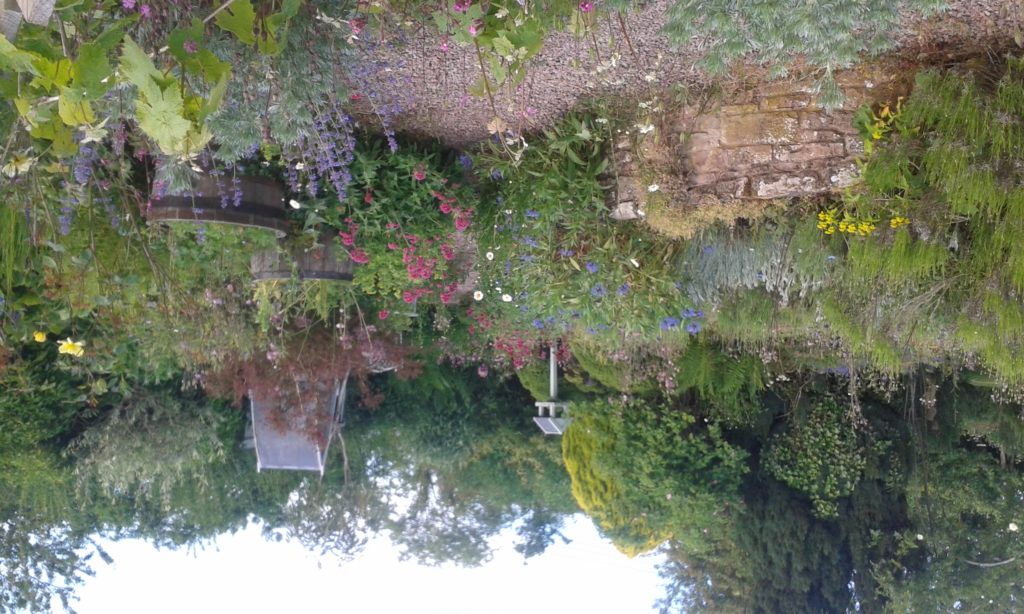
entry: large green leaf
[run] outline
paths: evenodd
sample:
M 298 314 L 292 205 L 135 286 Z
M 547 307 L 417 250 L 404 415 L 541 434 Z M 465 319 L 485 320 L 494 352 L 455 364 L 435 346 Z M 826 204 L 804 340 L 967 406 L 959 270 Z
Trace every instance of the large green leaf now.
M 99 99 L 111 86 L 109 78 L 113 72 L 107 56 L 108 50 L 95 43 L 84 43 L 80 48 L 78 57 L 73 64 L 71 70 L 74 86 L 83 90 L 88 98 Z
M 74 88 L 63 88 L 58 101 L 58 110 L 60 117 L 64 123 L 70 126 L 77 126 L 85 124 L 91 124 L 96 120 L 91 105 L 88 100 L 84 100 L 81 91 Z
M 170 87 L 154 97 L 148 97 L 146 101 L 138 101 L 136 105 L 136 114 L 139 127 L 151 138 L 155 141 L 164 153 L 171 155 L 179 155 L 182 151 L 184 141 L 193 125 L 184 116 L 184 102 L 176 87 Z
M 161 82 L 165 80 L 162 74 L 158 71 L 149 57 L 130 37 L 126 36 L 122 50 L 120 69 L 122 76 L 138 88 L 140 93 L 144 95 L 147 100 L 153 100 L 161 97 Z
M 250 45 L 257 43 L 253 32 L 256 15 L 250 0 L 235 0 L 231 5 L 217 14 L 215 21 L 217 26 L 234 34 L 242 43 Z
M 263 21 L 262 30 L 258 38 L 258 50 L 265 55 L 274 55 L 280 52 L 285 42 L 287 25 L 291 18 L 296 15 L 301 4 L 301 0 L 285 0 L 281 10 L 269 16 Z
M 168 47 L 170 52 L 188 72 L 200 75 L 209 82 L 215 83 L 230 72 L 230 64 L 221 60 L 206 48 L 203 42 L 205 26 L 199 19 L 194 19 L 189 27 L 174 30 L 168 38 Z M 186 50 L 186 45 L 195 46 L 192 51 Z
M 0 36 L 0 70 L 12 70 L 19 73 L 29 73 L 35 75 L 39 74 L 34 62 L 37 57 L 32 53 L 20 50 L 4 37 Z

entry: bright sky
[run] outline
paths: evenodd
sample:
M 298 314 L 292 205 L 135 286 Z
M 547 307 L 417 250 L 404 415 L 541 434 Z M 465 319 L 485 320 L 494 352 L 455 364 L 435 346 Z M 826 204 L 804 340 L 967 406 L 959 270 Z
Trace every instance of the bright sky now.
M 452 566 L 433 568 L 398 561 L 397 552 L 386 537 L 375 538 L 357 560 L 338 566 L 334 559 L 324 559 L 318 570 L 318 557 L 294 542 L 267 542 L 256 524 L 234 535 L 225 535 L 199 552 L 157 550 L 142 540 L 126 540 L 102 544 L 116 562 L 109 566 L 95 558 L 96 576 L 85 581 L 76 608 L 80 614 L 268 613 L 333 612 L 416 614 L 458 614 L 631 613 L 650 612 L 662 589 L 654 566 L 663 558 L 654 555 L 629 559 L 600 537 L 588 517 L 578 514 L 567 521 L 563 533 L 573 541 L 568 546 L 557 541 L 545 553 L 526 562 L 512 548 L 514 529 L 508 529 L 493 540 L 494 558 L 482 568 L 465 569 Z

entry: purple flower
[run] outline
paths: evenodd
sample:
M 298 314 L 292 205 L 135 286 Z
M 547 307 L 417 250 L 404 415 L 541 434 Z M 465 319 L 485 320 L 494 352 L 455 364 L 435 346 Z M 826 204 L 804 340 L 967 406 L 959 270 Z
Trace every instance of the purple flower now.
M 660 327 L 663 331 L 677 328 L 680 322 L 679 319 L 672 316 L 667 316 L 660 322 Z
M 603 284 L 599 282 L 592 287 L 591 291 L 591 295 L 595 298 L 601 299 L 607 295 L 607 291 Z
M 592 1 L 587 0 L 582 0 L 579 4 L 579 10 L 584 13 L 589 13 L 593 10 L 594 6 Z
M 533 219 L 539 218 L 540 214 L 538 211 L 532 209 L 528 209 L 525 213 L 526 217 L 531 218 L 535 218 Z
M 587 261 L 585 265 L 586 268 L 589 273 L 595 273 L 599 271 L 599 266 L 595 263 L 591 261 Z
M 686 331 L 692 335 L 695 335 L 700 332 L 701 328 L 701 324 L 698 322 L 690 322 L 686 327 Z
M 534 319 L 532 322 L 533 327 L 537 329 L 543 329 L 545 326 L 544 322 L 539 319 Z
M 186 52 L 190 54 L 196 53 L 198 49 L 198 43 L 193 40 L 189 40 L 184 43 L 183 47 Z
M 122 0 L 121 5 L 126 10 L 134 10 L 136 4 L 136 0 Z
M 713 254 L 715 250 L 714 246 L 705 246 L 701 249 L 704 254 L 709 255 Z
M 472 158 L 468 155 L 463 153 L 459 155 L 457 159 L 458 163 L 462 166 L 464 170 L 469 170 L 473 168 L 473 163 Z
M 630 286 L 628 282 L 624 282 L 617 290 L 617 294 L 620 296 L 625 296 L 630 290 Z
M 499 169 L 495 169 L 491 171 L 490 176 L 493 181 L 499 181 L 503 179 L 503 173 Z
M 681 316 L 684 318 L 693 318 L 696 316 L 696 312 L 691 308 L 687 308 L 681 312 Z
M 140 15 L 144 18 L 148 18 L 151 14 L 151 8 L 148 4 L 144 4 L 139 7 L 139 11 Z
M 533 237 L 525 236 L 527 237 L 522 237 L 521 241 L 530 247 L 535 248 L 539 246 L 537 242 Z
M 570 249 L 560 249 L 558 254 L 562 257 L 571 257 L 574 255 L 574 251 Z

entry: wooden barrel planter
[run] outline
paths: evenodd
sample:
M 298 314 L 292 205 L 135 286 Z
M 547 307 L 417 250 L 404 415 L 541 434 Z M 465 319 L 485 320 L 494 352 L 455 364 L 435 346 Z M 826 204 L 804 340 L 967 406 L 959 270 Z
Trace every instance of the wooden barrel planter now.
M 352 281 L 354 264 L 343 249 L 330 237 L 323 239 L 323 244 L 307 249 L 296 248 L 290 251 L 280 250 L 265 250 L 254 254 L 251 258 L 251 270 L 254 280 L 260 281 L 271 280 L 288 280 L 294 277 L 303 280 Z
M 205 175 L 196 180 L 192 195 L 166 195 L 159 199 L 153 198 L 145 216 L 150 221 L 173 221 L 226 224 L 270 230 L 280 238 L 285 235 L 290 226 L 287 214 L 284 189 L 281 185 L 269 179 L 258 177 L 239 177 L 237 186 L 232 185 L 231 178 L 217 178 Z M 238 206 L 234 205 L 234 191 L 236 187 L 242 193 Z M 226 207 L 222 206 L 225 193 L 228 203 Z

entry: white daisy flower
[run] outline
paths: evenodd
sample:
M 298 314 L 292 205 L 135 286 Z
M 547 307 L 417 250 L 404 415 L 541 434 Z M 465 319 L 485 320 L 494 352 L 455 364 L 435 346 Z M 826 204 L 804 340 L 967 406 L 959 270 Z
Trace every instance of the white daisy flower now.
M 494 253 L 490 251 L 488 251 L 485 256 L 488 261 L 492 261 L 494 258 Z
M 512 297 L 511 295 L 506 293 L 507 294 L 503 294 L 501 298 L 503 302 L 510 302 L 512 301 Z
M 652 184 L 648 186 L 647 190 L 652 193 L 657 192 L 660 188 L 661 187 L 657 184 Z
M 483 299 L 483 292 L 479 290 L 478 290 L 474 292 L 473 297 L 476 301 L 479 301 Z

